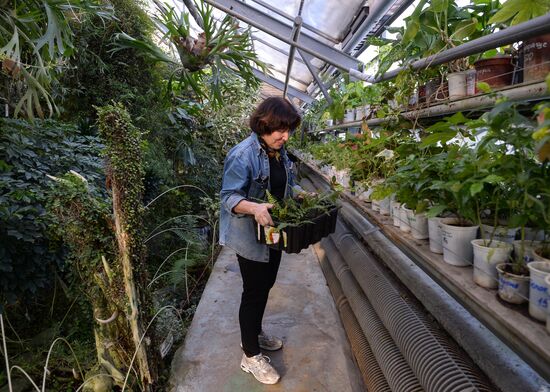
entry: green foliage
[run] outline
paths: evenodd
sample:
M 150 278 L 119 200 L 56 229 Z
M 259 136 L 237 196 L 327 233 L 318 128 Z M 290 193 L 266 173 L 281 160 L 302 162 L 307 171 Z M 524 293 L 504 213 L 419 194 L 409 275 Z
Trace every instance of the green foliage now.
M 127 232 L 131 242 L 129 246 L 136 262 L 142 259 L 142 227 L 143 205 L 142 198 L 144 187 L 143 183 L 144 171 L 141 158 L 142 156 L 141 133 L 137 127 L 133 127 L 129 114 L 121 103 L 98 108 L 98 121 L 100 135 L 105 142 L 106 147 L 103 153 L 107 158 L 107 168 L 108 176 L 113 187 L 113 197 L 116 201 L 115 209 L 119 209 L 120 213 L 122 229 Z
M 44 117 L 43 104 L 47 107 L 50 117 L 57 109 L 50 93 L 51 87 L 56 83 L 58 67 L 63 66 L 64 61 L 75 54 L 71 21 L 78 26 L 79 18 L 89 14 L 97 15 L 100 20 L 111 19 L 111 9 L 106 3 L 96 0 L 43 1 L 35 0 L 21 1 L 7 0 L 2 3 L 0 10 L 0 57 L 3 71 L 0 76 L 1 95 L 7 98 L 7 102 L 14 111 L 14 117 L 22 113 L 32 119 L 35 114 Z
M 94 124 L 97 114 L 94 108 L 114 101 L 123 103 L 127 107 L 137 126 L 146 129 L 156 129 L 163 120 L 163 113 L 169 105 L 168 96 L 165 91 L 166 87 L 162 75 L 168 72 L 162 65 L 155 64 L 141 56 L 136 49 L 111 53 L 115 37 L 122 30 L 141 40 L 150 41 L 153 30 L 153 24 L 143 9 L 144 5 L 140 0 L 111 0 L 114 10 L 114 19 L 103 21 L 97 16 L 83 16 L 80 22 L 73 21 L 75 29 L 74 46 L 78 55 L 70 59 L 67 68 L 61 76 L 61 87 L 56 92 L 62 102 L 63 118 L 85 124 Z
M 510 26 L 516 25 L 537 17 L 544 15 L 550 11 L 550 0 L 507 0 L 502 7 L 489 21 L 489 23 L 500 24 L 506 24 Z
M 266 191 L 268 202 L 274 205 L 270 212 L 273 220 L 278 230 L 290 226 L 297 226 L 305 222 L 309 222 L 314 218 L 320 215 L 327 213 L 334 208 L 336 200 L 338 199 L 339 191 L 333 191 L 320 194 L 303 194 L 296 198 L 287 198 L 280 202 L 268 191 Z
M 252 45 L 251 34 L 250 30 L 243 31 L 232 17 L 227 15 L 220 21 L 215 20 L 212 7 L 201 1 L 194 2 L 194 6 L 191 14 L 195 17 L 195 21 L 203 31 L 196 38 L 192 37 L 192 30 L 190 20 L 190 11 L 178 11 L 169 4 L 155 1 L 158 15 L 152 18 L 158 32 L 162 36 L 161 41 L 169 45 L 179 56 L 179 62 L 163 53 L 156 45 L 125 34 L 118 35 L 116 51 L 126 49 L 136 49 L 152 60 L 169 64 L 176 67 L 174 74 L 179 82 L 192 89 L 197 96 L 210 100 L 215 107 L 221 107 L 223 103 L 223 90 L 228 88 L 225 83 L 230 75 L 239 75 L 249 87 L 257 88 L 260 84 L 254 73 L 253 68 L 265 69 L 265 65 L 258 59 Z M 227 62 L 232 63 L 232 67 L 228 66 Z
M 51 181 L 46 174 L 57 176 L 73 170 L 85 176 L 91 185 L 102 181 L 102 162 L 98 157 L 101 146 L 97 138 L 79 135 L 78 131 L 74 126 L 61 124 L 53 121 L 37 121 L 33 124 L 20 120 L 1 119 L 0 124 L 0 224 L 0 299 L 2 303 L 26 300 L 40 289 L 51 284 L 54 277 L 51 270 L 63 266 L 62 252 L 53 246 L 47 234 L 50 223 L 45 210 L 48 189 Z
M 70 251 L 67 260 L 72 271 L 72 276 L 78 283 L 79 289 L 76 294 L 92 298 L 102 294 L 95 277 L 103 271 L 102 257 L 111 262 L 115 259 L 116 249 L 114 238 L 111 206 L 109 201 L 94 195 L 85 179 L 70 173 L 55 179 L 56 183 L 49 193 L 48 211 L 55 217 L 51 231 L 58 241 L 68 247 Z M 111 298 L 115 299 L 120 295 L 113 291 Z

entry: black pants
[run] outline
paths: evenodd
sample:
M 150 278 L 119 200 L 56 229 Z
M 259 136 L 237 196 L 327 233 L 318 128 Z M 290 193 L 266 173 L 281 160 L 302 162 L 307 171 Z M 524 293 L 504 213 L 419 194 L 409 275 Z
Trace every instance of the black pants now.
M 269 249 L 269 263 L 253 261 L 237 255 L 243 283 L 243 290 L 239 312 L 239 320 L 243 350 L 248 357 L 254 356 L 260 353 L 260 349 L 258 343 L 258 336 L 262 330 L 262 320 L 269 293 L 275 282 L 281 259 L 282 251 Z

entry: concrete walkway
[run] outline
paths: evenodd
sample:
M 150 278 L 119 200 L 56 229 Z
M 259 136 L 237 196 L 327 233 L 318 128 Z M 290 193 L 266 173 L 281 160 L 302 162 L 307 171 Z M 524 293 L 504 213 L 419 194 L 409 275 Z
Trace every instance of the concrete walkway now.
M 337 311 L 314 252 L 310 248 L 297 255 L 284 254 L 276 283 L 272 290 L 264 318 L 264 329 L 283 338 L 285 345 L 279 352 L 268 353 L 282 377 L 277 385 L 264 385 L 257 382 L 252 375 L 243 372 L 239 367 L 242 355 L 238 322 L 238 310 L 242 288 L 242 282 L 235 254 L 225 247 L 220 254 L 208 282 L 183 345 L 176 353 L 172 365 L 171 392 L 239 392 L 274 391 L 297 392 L 354 392 L 365 391 L 364 385 L 356 365 Z

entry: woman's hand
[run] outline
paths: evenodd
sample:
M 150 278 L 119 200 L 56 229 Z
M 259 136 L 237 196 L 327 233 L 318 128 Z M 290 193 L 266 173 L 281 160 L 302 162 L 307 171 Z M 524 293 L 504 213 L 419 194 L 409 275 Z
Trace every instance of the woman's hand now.
M 274 224 L 268 210 L 272 208 L 273 208 L 273 204 L 267 203 L 260 203 L 262 204 L 257 204 L 254 208 L 253 214 L 256 221 L 258 223 L 263 226 L 274 226 Z
M 273 204 L 267 203 L 257 203 L 246 200 L 242 200 L 233 208 L 233 212 L 236 213 L 253 215 L 256 222 L 263 226 L 269 225 L 274 227 L 274 224 L 268 210 L 273 208 Z

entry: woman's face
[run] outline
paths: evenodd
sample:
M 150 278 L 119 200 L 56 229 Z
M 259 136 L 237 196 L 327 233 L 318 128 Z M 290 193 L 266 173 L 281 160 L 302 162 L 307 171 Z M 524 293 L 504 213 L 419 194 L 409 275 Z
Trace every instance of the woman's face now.
M 282 130 L 276 130 L 269 134 L 265 134 L 261 136 L 269 148 L 276 150 L 278 150 L 287 142 L 291 132 L 287 129 Z

